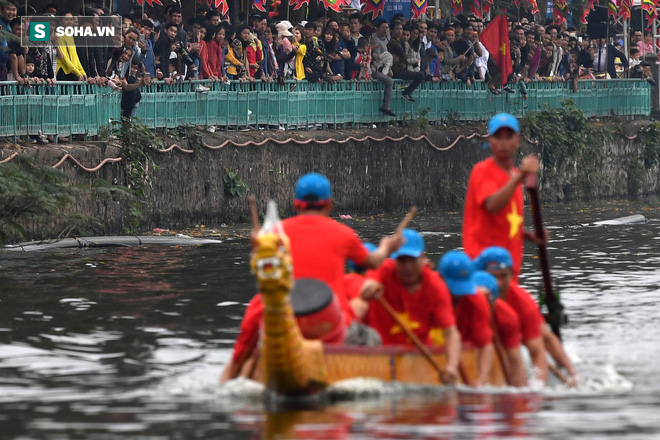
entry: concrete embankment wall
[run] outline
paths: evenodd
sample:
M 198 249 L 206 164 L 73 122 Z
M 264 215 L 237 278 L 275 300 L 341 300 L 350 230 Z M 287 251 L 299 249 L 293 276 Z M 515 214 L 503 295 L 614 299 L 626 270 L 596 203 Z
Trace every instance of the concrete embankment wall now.
M 402 211 L 414 204 L 421 208 L 433 209 L 455 208 L 462 202 L 469 173 L 473 165 L 487 156 L 488 152 L 482 148 L 485 139 L 479 136 L 454 142 L 458 136 L 485 132 L 484 126 L 454 130 L 427 130 L 427 139 L 413 139 L 421 136 L 419 132 L 396 129 L 294 132 L 218 133 L 203 136 L 208 145 L 219 145 L 228 140 L 232 141 L 220 149 L 197 148 L 193 154 L 187 154 L 175 149 L 167 153 L 154 153 L 145 197 L 136 203 L 122 200 L 88 198 L 79 200 L 73 208 L 77 212 L 99 218 L 109 235 L 125 233 L 131 209 L 139 211 L 143 217 L 139 228 L 182 228 L 202 224 L 209 226 L 248 220 L 247 194 L 233 197 L 226 193 L 223 178 L 226 169 L 237 174 L 259 201 L 262 210 L 267 199 L 275 199 L 285 215 L 289 215 L 295 180 L 305 172 L 316 171 L 327 175 L 333 184 L 336 212 L 355 214 Z M 607 184 L 588 195 L 573 188 L 571 197 L 611 197 L 627 195 L 630 179 L 621 159 L 642 154 L 643 146 L 621 136 L 602 144 L 606 153 L 599 164 L 589 164 Z M 104 159 L 118 157 L 119 149 L 115 146 L 82 146 L 66 145 L 24 149 L 22 153 L 36 153 L 46 164 L 56 164 L 67 152 L 87 167 L 94 167 Z M 90 173 L 67 160 L 60 168 L 72 177 L 73 183 L 92 183 L 96 178 L 124 185 L 126 169 L 123 163 L 108 164 L 98 171 Z M 639 184 L 639 194 L 658 192 L 658 166 L 647 168 Z M 560 200 L 566 195 L 560 186 L 555 185 L 543 191 L 545 200 Z M 258 145 L 235 146 L 248 141 L 259 142 L 269 137 L 277 140 Z M 570 179 L 574 178 L 576 166 L 568 166 L 562 172 Z M 534 145 L 528 144 L 523 147 L 523 152 L 534 152 Z M 14 150 L 3 149 L 2 158 L 8 157 Z M 355 140 L 369 135 L 377 139 Z M 185 140 L 177 142 L 187 149 Z M 284 142 L 293 137 L 297 142 Z

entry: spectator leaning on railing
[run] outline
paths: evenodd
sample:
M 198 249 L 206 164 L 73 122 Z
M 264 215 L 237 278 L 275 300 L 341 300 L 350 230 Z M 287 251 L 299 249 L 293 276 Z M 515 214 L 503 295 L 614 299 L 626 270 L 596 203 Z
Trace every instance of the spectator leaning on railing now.
M 325 64 L 327 61 L 327 54 L 315 35 L 318 26 L 313 22 L 307 22 L 304 27 L 304 39 L 298 50 L 303 57 L 302 61 L 305 73 L 305 79 L 310 82 L 318 82 L 325 71 Z
M 16 16 L 10 23 L 10 28 L 12 33 L 15 38 L 9 42 L 8 46 L 9 52 L 9 72 L 8 79 L 17 81 L 22 86 L 25 82 L 24 76 L 26 71 L 25 62 L 25 57 L 28 52 L 28 48 L 20 46 L 20 39 L 24 29 L 24 27 L 20 18 Z

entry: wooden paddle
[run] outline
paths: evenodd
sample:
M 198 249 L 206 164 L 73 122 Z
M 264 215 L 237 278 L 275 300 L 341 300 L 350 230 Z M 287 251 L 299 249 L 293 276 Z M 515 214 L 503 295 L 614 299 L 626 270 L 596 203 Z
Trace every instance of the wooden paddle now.
M 438 374 L 440 383 L 444 383 L 443 379 L 444 371 L 433 357 L 430 351 L 399 317 L 389 303 L 383 296 L 376 298 L 390 316 L 403 331 L 416 347 L 433 367 Z
M 564 320 L 563 310 L 564 308 L 560 301 L 559 295 L 553 291 L 552 282 L 547 251 L 545 244 L 538 244 L 538 252 L 544 285 L 544 294 L 541 302 L 546 304 L 548 311 L 546 318 L 554 334 L 561 340 L 561 334 L 560 327 Z M 525 179 L 525 185 L 530 198 L 535 232 L 537 238 L 542 241 L 544 240 L 544 233 L 537 178 L 535 174 L 528 174 Z
M 401 234 L 402 234 L 403 230 L 404 229 L 405 229 L 412 220 L 418 211 L 417 207 L 416 206 L 412 206 L 410 210 L 398 226 L 396 230 L 394 235 Z
M 260 224 L 256 204 L 256 199 L 254 195 L 250 195 L 248 201 L 249 199 L 249 204 L 251 215 L 253 230 L 256 232 L 258 232 L 260 228 Z
M 491 328 L 493 332 L 493 342 L 495 347 L 495 351 L 498 358 L 504 374 L 507 384 L 511 386 L 511 374 L 509 362 L 504 353 L 504 349 L 498 329 L 494 304 L 489 300 L 490 309 L 491 313 Z
M 550 371 L 554 374 L 566 385 L 570 387 L 570 386 L 574 386 L 576 385 L 572 385 L 570 380 L 560 371 L 558 367 L 553 364 L 549 362 L 548 361 L 548 366 Z

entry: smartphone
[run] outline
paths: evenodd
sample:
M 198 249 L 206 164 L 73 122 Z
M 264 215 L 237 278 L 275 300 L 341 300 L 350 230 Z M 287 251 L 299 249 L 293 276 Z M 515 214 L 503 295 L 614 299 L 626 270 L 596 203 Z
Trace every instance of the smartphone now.
M 139 37 L 139 41 L 143 43 L 146 41 L 146 38 L 144 34 L 140 34 Z
M 282 41 L 282 43 L 284 50 L 288 53 L 291 49 L 292 45 L 288 38 L 284 38 Z
M 581 36 L 579 37 L 578 38 L 578 42 L 582 42 L 583 40 Z

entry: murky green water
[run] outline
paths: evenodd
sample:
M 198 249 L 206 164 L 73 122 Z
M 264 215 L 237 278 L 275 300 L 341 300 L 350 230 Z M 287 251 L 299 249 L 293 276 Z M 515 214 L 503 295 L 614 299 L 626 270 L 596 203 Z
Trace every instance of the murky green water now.
M 555 383 L 543 390 L 520 392 L 487 390 L 480 393 L 431 388 L 404 388 L 363 383 L 349 386 L 350 398 L 304 410 L 270 410 L 261 403 L 259 389 L 240 382 L 221 387 L 216 382 L 230 352 L 243 311 L 256 287 L 248 268 L 248 244 L 245 226 L 222 229 L 228 236 L 221 245 L 192 248 L 167 247 L 64 249 L 42 252 L 0 254 L 0 438 L 89 439 L 143 438 L 147 439 L 242 438 L 450 438 L 454 439 L 526 437 L 535 438 L 660 438 L 660 359 L 656 338 L 660 308 L 660 207 L 656 200 L 631 203 L 623 201 L 586 206 L 557 206 L 544 208 L 552 238 L 550 249 L 554 275 L 571 319 L 563 338 L 581 376 L 581 388 L 570 391 Z M 412 225 L 424 233 L 432 260 L 460 244 L 460 213 L 423 213 Z M 368 241 L 394 229 L 400 217 L 373 216 L 345 220 Z M 534 292 L 541 281 L 531 247 L 525 258 L 522 282 Z M 620 226 L 591 226 L 591 222 L 642 213 L 649 223 Z

